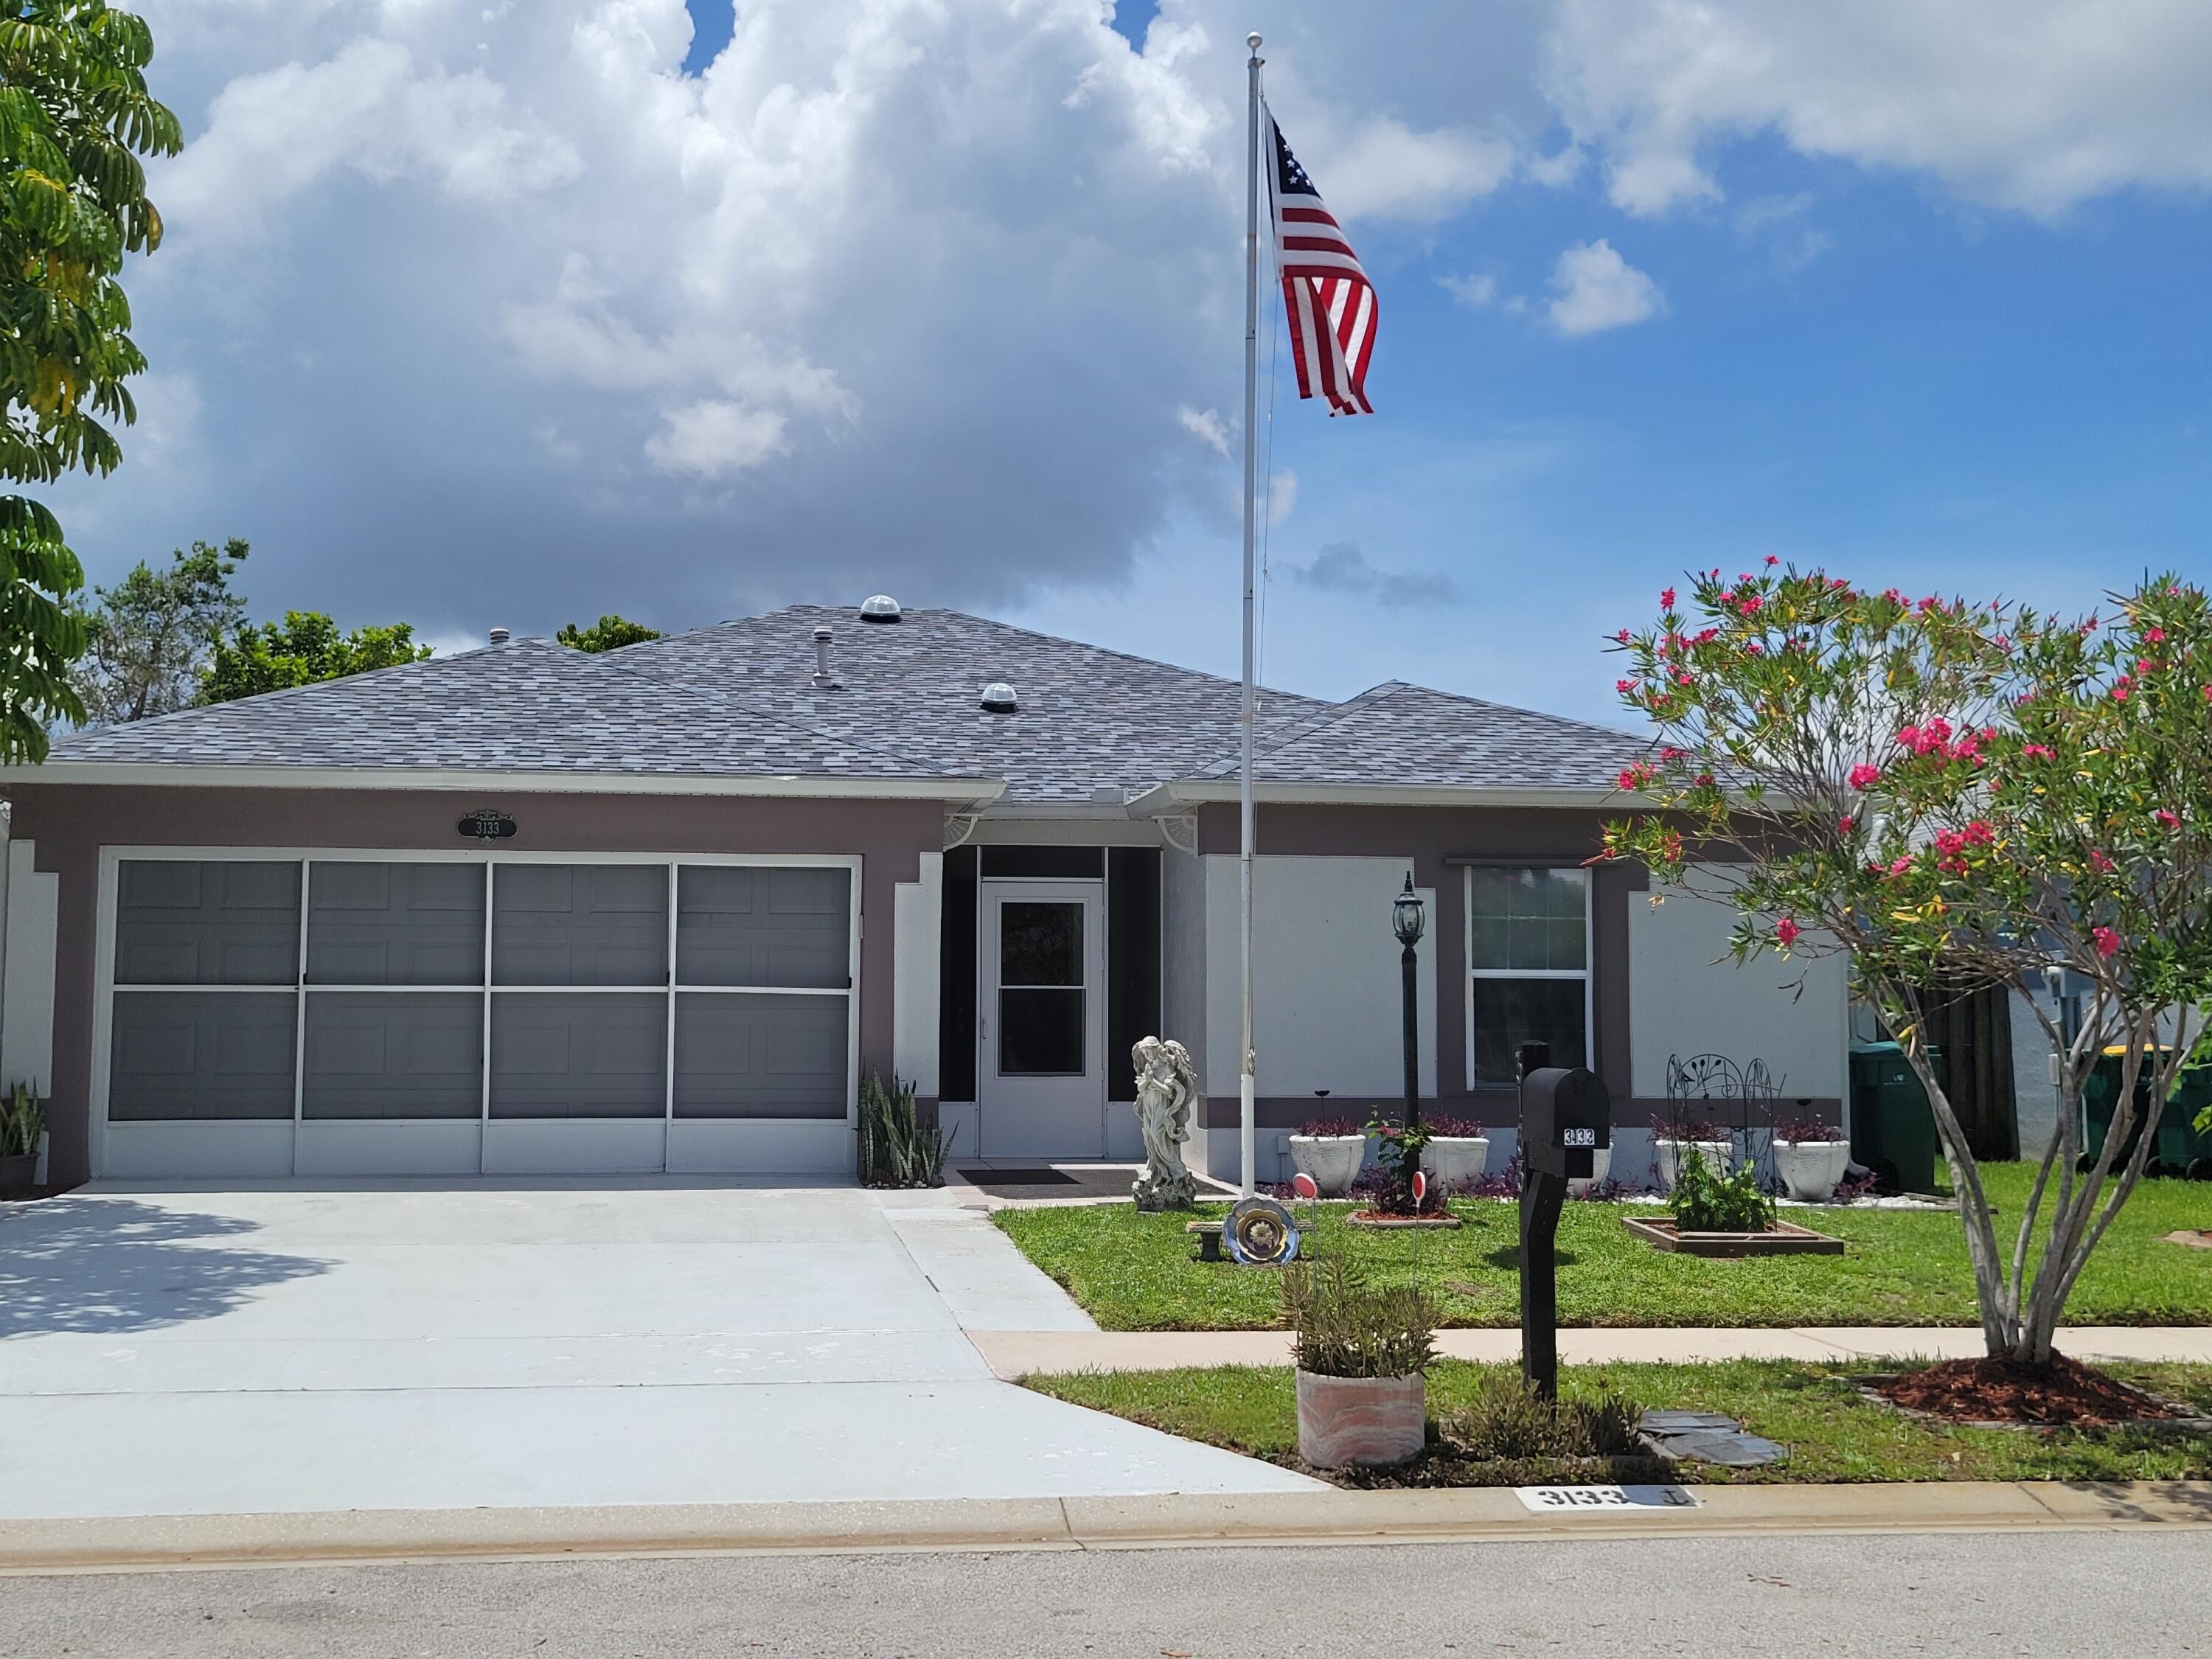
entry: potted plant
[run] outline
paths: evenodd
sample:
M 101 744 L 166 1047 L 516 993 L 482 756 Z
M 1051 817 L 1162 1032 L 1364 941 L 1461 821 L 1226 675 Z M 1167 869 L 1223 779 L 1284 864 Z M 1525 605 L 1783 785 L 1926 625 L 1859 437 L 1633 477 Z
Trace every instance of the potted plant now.
M 0 1103 L 0 1193 L 30 1190 L 35 1184 L 40 1147 L 46 1129 L 43 1114 L 28 1084 L 14 1084 L 4 1101 Z
M 1366 1160 L 1367 1139 L 1360 1126 L 1347 1118 L 1314 1120 L 1303 1123 L 1287 1141 L 1295 1168 L 1311 1177 L 1323 1197 L 1343 1197 L 1348 1193 Z
M 1481 1123 L 1434 1113 L 1423 1118 L 1429 1134 L 1422 1161 L 1441 1192 L 1450 1193 L 1464 1182 L 1479 1178 L 1486 1173 L 1490 1143 Z
M 1685 1151 L 1692 1148 L 1700 1153 L 1707 1165 L 1724 1171 L 1733 1161 L 1734 1145 L 1730 1133 L 1711 1121 L 1654 1116 L 1650 1122 L 1654 1139 L 1655 1171 L 1661 1191 L 1671 1192 L 1676 1185 Z
M 1293 1330 L 1300 1456 L 1317 1468 L 1396 1463 L 1419 1454 L 1426 1440 L 1425 1370 L 1434 1357 L 1433 1334 L 1437 1310 L 1414 1285 L 1372 1285 L 1341 1254 L 1292 1262 L 1283 1271 L 1282 1292 L 1285 1319 Z
M 1827 1202 L 1848 1173 L 1850 1146 L 1841 1127 L 1814 1120 L 1787 1120 L 1776 1127 L 1771 1142 L 1776 1170 L 1791 1199 L 1811 1203 Z

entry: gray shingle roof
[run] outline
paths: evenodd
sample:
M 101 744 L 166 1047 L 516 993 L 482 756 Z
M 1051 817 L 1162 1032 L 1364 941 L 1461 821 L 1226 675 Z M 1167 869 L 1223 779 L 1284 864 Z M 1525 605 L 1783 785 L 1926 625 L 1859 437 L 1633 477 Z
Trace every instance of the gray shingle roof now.
M 540 640 L 523 640 L 455 655 L 72 735 L 53 744 L 51 761 L 379 769 L 538 770 L 681 775 L 810 775 L 906 778 L 937 775 L 935 769 L 812 729 L 711 692 L 618 668 L 611 658 L 594 657 Z
M 1262 781 L 1321 784 L 1348 783 L 1419 787 L 1545 788 L 1607 788 L 1648 749 L 1644 740 L 1607 728 L 1395 681 L 1386 683 L 1332 708 L 1279 742 L 1261 745 L 1255 771 Z M 1236 775 L 1233 758 L 1206 770 L 1209 779 Z
M 532 639 L 271 695 L 71 735 L 53 745 L 53 762 L 597 773 L 657 776 L 1006 779 L 1008 803 L 1090 802 L 1103 787 L 1133 793 L 1164 782 L 1234 777 L 1240 690 L 1234 681 L 945 610 L 910 610 L 898 624 L 864 624 L 852 610 L 794 607 L 592 656 Z M 1606 789 L 1644 747 L 1639 739 L 1605 728 L 1393 682 L 1340 704 L 1275 691 L 1262 694 L 1259 737 L 1261 781 L 1393 787 Z M 1017 688 L 1018 711 L 992 714 L 978 707 L 982 685 L 995 679 Z M 834 690 L 815 687 L 812 633 L 830 627 Z

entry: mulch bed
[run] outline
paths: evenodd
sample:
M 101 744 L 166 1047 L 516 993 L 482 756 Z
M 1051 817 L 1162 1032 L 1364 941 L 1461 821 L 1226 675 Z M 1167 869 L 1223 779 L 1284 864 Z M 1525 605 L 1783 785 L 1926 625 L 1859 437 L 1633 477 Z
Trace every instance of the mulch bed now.
M 2179 1420 L 2184 1414 L 2164 1401 L 2065 1356 L 2055 1356 L 2048 1367 L 2033 1367 L 1991 1358 L 1942 1361 L 1915 1371 L 1867 1379 L 1867 1388 L 1893 1405 L 1942 1421 L 1969 1424 L 2102 1426 L 2135 1422 Z

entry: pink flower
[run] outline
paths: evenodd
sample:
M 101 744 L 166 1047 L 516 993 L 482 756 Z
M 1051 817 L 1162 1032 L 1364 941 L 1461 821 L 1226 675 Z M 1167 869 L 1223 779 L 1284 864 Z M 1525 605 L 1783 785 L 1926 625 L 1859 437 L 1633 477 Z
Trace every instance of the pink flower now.
M 1635 690 L 1636 683 L 1632 678 L 1622 678 L 1616 681 L 1616 691 L 1625 696 Z
M 1765 564 L 1770 568 L 1777 566 L 1779 562 L 1778 556 L 1769 555 L 1765 557 Z
M 1785 948 L 1790 946 L 1801 934 L 1802 930 L 1792 918 L 1785 917 L 1778 921 L 1776 931 L 1778 939 L 1781 945 Z
M 1899 605 L 1904 605 L 1906 602 L 1902 592 L 1893 586 L 1884 591 L 1881 597 L 1885 601 Z
M 2164 642 L 2167 635 L 2162 629 L 2154 627 L 2147 631 L 2144 637 L 2148 642 L 2154 643 Z
M 1893 877 L 1901 876 L 1908 872 L 1911 867 L 1912 860 L 1910 855 L 1902 855 L 1893 860 L 1888 867 L 1888 873 Z
M 1749 594 L 1742 597 L 1738 602 L 1737 608 L 1741 615 L 1748 617 L 1759 612 L 1763 607 L 1763 600 L 1757 594 Z
M 2179 817 L 2169 809 L 2161 808 L 2155 811 L 2153 815 L 2155 821 L 2169 830 L 2178 830 L 2182 823 Z
M 1856 819 L 1850 816 L 1844 816 L 1838 820 L 1837 830 L 1840 834 L 1850 835 L 1856 828 Z
M 2100 957 L 2109 959 L 2119 951 L 2122 942 L 2119 934 L 2110 927 L 2099 927 L 2093 931 L 2094 945 Z
M 2089 848 L 2088 857 L 2091 866 L 2094 870 L 2101 873 L 2109 873 L 2117 867 L 2113 860 L 2101 849 Z
M 1753 657 L 1764 656 L 1764 647 L 1759 642 L 1755 641 L 1747 643 L 1745 647 L 1747 654 Z
M 2029 743 L 2023 745 L 2021 752 L 2024 758 L 2038 760 L 2056 760 L 2056 750 L 2039 744 Z
M 1676 591 L 1671 586 L 1663 590 L 1659 597 L 1663 609 L 1670 610 L 1674 607 L 1676 601 Z
M 1629 643 L 1632 636 L 1629 629 L 1625 628 L 1618 631 L 1615 636 L 1618 642 L 1625 645 Z
M 1662 761 L 1671 762 L 1682 758 L 1686 751 L 1674 745 L 1662 745 L 1659 754 Z
M 1856 790 L 1863 791 L 1872 787 L 1881 777 L 1881 768 L 1869 763 L 1861 763 L 1853 768 L 1848 776 L 1849 786 Z

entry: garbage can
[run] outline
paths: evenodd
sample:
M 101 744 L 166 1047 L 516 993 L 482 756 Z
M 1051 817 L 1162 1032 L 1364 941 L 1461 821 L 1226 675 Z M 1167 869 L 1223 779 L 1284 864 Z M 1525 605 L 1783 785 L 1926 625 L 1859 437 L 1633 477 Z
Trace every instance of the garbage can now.
M 2212 1101 L 2212 1064 L 2185 1068 L 2155 1123 L 2155 1139 L 2145 1174 L 2212 1180 L 2212 1133 L 2198 1133 L 2194 1120 Z M 2084 1153 L 2078 1165 L 2083 1171 L 2094 1166 L 2109 1133 L 2118 1100 L 2125 1049 L 2113 1046 L 2102 1053 L 2082 1090 Z M 2136 1087 L 2136 1114 L 2129 1139 L 2114 1158 L 2112 1168 L 2124 1167 L 2149 1121 L 2148 1080 L 2139 1079 Z
M 1850 1054 L 1851 1105 L 1850 1129 L 1853 1161 L 1874 1171 L 1878 1192 L 1934 1192 L 1940 1145 L 1926 1092 L 1898 1042 L 1889 1041 L 1854 1047 Z M 1930 1048 L 1929 1056 L 1940 1079 L 1942 1075 L 1941 1051 Z

